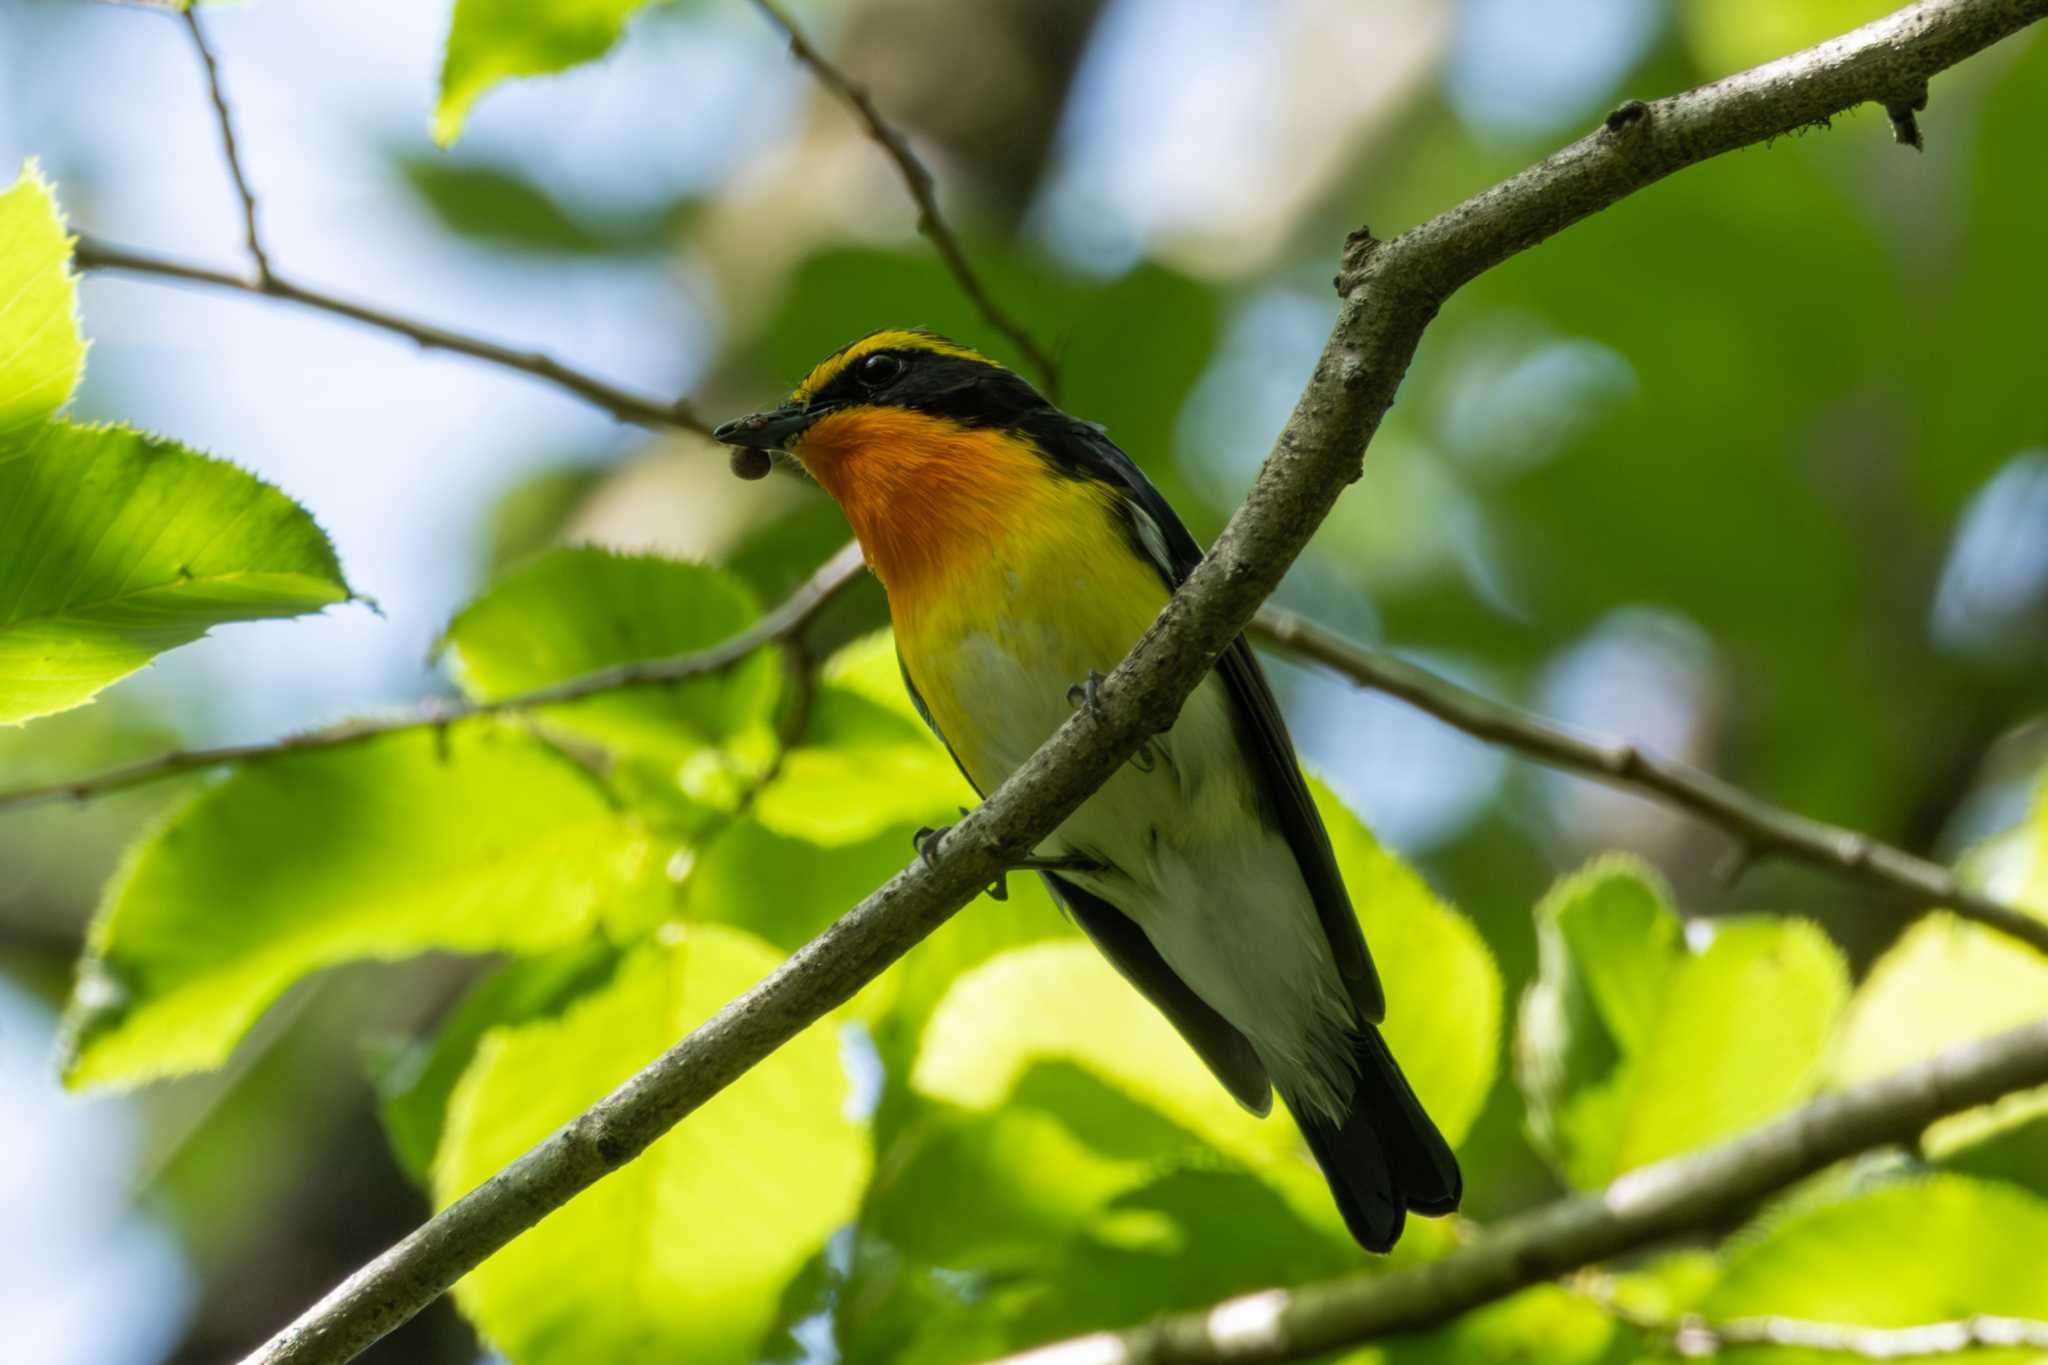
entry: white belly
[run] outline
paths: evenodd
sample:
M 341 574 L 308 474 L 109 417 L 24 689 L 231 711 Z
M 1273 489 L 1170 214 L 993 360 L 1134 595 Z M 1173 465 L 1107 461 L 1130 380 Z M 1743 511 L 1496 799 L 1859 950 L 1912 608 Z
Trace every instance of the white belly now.
M 1283 835 L 1259 818 L 1253 775 L 1238 748 L 1226 686 L 1212 673 L 1190 698 L 1171 731 L 1154 739 L 1151 771 L 1127 763 L 1040 847 L 1041 856 L 1079 855 L 1106 865 L 1105 872 L 1063 874 L 1136 921 L 1180 979 L 1249 1038 L 1282 1092 L 1337 1119 L 1346 1110 L 1354 1078 L 1348 1035 L 1352 1012 L 1299 866 Z M 992 633 L 965 633 L 944 650 L 922 654 L 912 672 L 944 682 L 967 742 L 954 745 L 978 785 L 989 791 L 1024 762 L 1071 713 L 1066 693 L 1090 666 L 1072 657 L 1073 633 L 1060 623 L 1010 619 Z

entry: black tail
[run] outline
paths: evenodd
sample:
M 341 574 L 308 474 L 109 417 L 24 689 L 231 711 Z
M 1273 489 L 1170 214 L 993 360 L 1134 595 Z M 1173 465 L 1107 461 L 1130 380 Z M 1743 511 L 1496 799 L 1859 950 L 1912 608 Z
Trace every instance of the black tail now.
M 1462 1177 L 1452 1151 L 1410 1088 L 1375 1026 L 1367 1023 L 1356 1037 L 1358 1080 L 1349 1111 L 1339 1124 L 1314 1115 L 1292 1097 L 1285 1095 L 1351 1233 L 1368 1251 L 1388 1252 L 1401 1235 L 1407 1210 L 1439 1216 L 1457 1210 L 1462 1192 Z

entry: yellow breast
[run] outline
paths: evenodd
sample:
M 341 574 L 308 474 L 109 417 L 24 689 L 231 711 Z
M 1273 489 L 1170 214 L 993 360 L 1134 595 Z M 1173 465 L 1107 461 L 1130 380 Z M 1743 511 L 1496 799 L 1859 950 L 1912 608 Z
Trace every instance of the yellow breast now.
M 1065 718 L 1067 686 L 1117 663 L 1164 605 L 1167 593 L 1157 573 L 1129 542 L 1116 518 L 1113 492 L 1099 483 L 1062 476 L 1025 440 L 1000 430 L 965 427 L 914 412 L 879 407 L 842 410 L 814 423 L 796 453 L 842 506 L 888 596 L 899 650 L 911 680 L 977 785 L 990 790 Z

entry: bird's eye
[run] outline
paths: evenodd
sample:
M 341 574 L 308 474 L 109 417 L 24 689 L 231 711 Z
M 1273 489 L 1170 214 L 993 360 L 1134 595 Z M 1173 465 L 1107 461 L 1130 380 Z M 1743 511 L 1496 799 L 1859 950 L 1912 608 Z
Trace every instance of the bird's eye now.
M 900 357 L 885 352 L 868 357 L 860 363 L 858 372 L 861 382 L 869 388 L 878 388 L 896 379 L 904 370 L 904 363 Z

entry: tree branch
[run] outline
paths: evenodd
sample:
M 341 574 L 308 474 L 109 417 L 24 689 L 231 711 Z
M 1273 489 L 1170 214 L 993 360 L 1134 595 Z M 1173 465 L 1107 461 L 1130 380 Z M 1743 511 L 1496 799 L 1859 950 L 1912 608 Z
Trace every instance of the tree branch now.
M 1755 855 L 1776 855 L 1810 864 L 1874 887 L 1902 894 L 1917 907 L 1941 906 L 2048 954 L 2048 919 L 1969 888 L 1947 868 L 1860 833 L 1775 807 L 1716 776 L 1617 739 L 1575 733 L 1547 719 L 1501 704 L 1396 657 L 1366 650 L 1293 613 L 1268 606 L 1261 610 L 1253 632 L 1288 652 L 1320 664 L 1364 686 L 1387 693 L 1474 737 L 1518 751 L 1538 760 L 1652 795 L 1726 831 Z
M 2048 1322 L 2010 1317 L 1980 1314 L 1968 1318 L 1892 1329 L 1867 1328 L 1773 1316 L 1712 1322 L 1690 1315 L 1664 1330 L 1676 1355 L 1690 1359 L 1710 1358 L 1727 1349 L 1743 1346 L 1778 1346 L 1841 1354 L 1872 1360 L 1891 1360 L 1955 1354 L 1974 1349 L 2024 1348 L 2048 1353 Z
M 214 109 L 228 168 L 242 205 L 246 247 L 256 269 L 258 282 L 269 281 L 271 274 L 270 265 L 258 230 L 256 201 L 240 160 L 232 114 L 221 83 L 217 62 L 207 40 L 196 5 L 186 5 L 179 12 L 201 62 Z
M 1047 396 L 1058 399 L 1059 369 L 1055 357 L 1025 327 L 996 303 L 939 210 L 933 176 L 910 147 L 905 136 L 882 117 L 867 91 L 821 54 L 776 0 L 753 0 L 769 21 L 785 35 L 793 58 L 811 70 L 818 81 L 849 108 L 869 136 L 894 163 L 918 211 L 918 231 L 930 241 L 959 286 L 988 324 L 1014 344 L 1036 373 Z
M 224 766 L 258 764 L 288 755 L 344 747 L 402 731 L 437 728 L 482 717 L 526 712 L 616 690 L 665 685 L 729 670 L 757 650 L 776 643 L 788 645 L 842 589 L 865 569 L 858 545 L 849 542 L 782 603 L 741 632 L 710 648 L 671 658 L 623 664 L 540 689 L 493 701 L 432 701 L 380 718 L 351 721 L 274 741 L 166 753 L 81 778 L 0 792 L 0 811 L 65 799 L 81 800 L 175 776 Z
M 358 1271 L 248 1359 L 254 1365 L 345 1361 L 412 1316 L 498 1248 L 635 1155 L 720 1089 L 847 999 L 1046 837 L 1148 737 L 1170 727 L 1184 701 L 1251 618 L 1362 466 L 1363 454 L 1408 367 L 1424 329 L 1450 294 L 1472 276 L 1660 178 L 1721 152 L 1782 135 L 1871 99 L 1882 101 L 2048 14 L 2048 0 L 1925 0 L 1849 35 L 1716 84 L 1647 105 L 1619 130 L 1600 129 L 1531 169 L 1385 244 L 1355 233 L 1343 263 L 1340 315 L 1306 387 L 1252 488 L 1213 548 L 1126 657 L 1099 685 L 1096 706 L 1077 709 L 1027 763 L 941 840 L 935 856 L 901 871 L 771 973 L 606 1098 Z M 1948 1087 L 1918 1070 L 1908 1078 L 1970 1104 L 2042 1076 L 2048 1044 L 2028 1064 L 1996 1071 L 1997 1088 Z M 1655 1192 L 1628 1184 L 1629 1204 L 1655 1204 Z M 1546 1273 L 1540 1243 L 1524 1254 L 1536 1274 Z
M 1941 907 L 2048 954 L 2048 918 L 1966 887 L 1949 869 L 1852 830 L 1778 808 L 1704 771 L 1614 738 L 1573 732 L 1545 718 L 1493 700 L 1401 659 L 1351 642 L 1293 612 L 1267 604 L 1260 608 L 1248 633 L 1266 644 L 1405 702 L 1455 729 L 1539 761 L 1653 796 L 1727 832 L 1756 855 L 1785 856 L 1901 896 L 1917 908 Z M 0 813 L 66 799 L 79 801 L 204 769 L 257 763 L 311 749 L 338 747 L 401 730 L 440 727 L 481 716 L 520 712 L 611 691 L 662 685 L 731 666 L 752 649 L 778 640 L 789 646 L 816 612 L 857 579 L 863 566 L 857 545 L 848 544 L 770 615 L 735 639 L 692 655 L 620 666 L 491 703 L 434 703 L 372 720 L 349 722 L 265 743 L 171 752 L 78 778 L 0 791 Z
M 369 305 L 296 284 L 268 270 L 254 278 L 105 243 L 80 235 L 73 258 L 80 269 L 127 272 L 168 278 L 273 298 L 336 315 L 413 340 L 421 346 L 461 354 L 531 375 L 572 393 L 623 421 L 654 428 L 678 428 L 709 436 L 710 428 L 682 398 L 667 404 L 635 395 L 536 351 L 520 351 Z
M 1360 1275 L 1294 1290 L 1268 1290 L 1120 1332 L 1098 1333 L 1013 1356 L 1012 1365 L 1203 1365 L 1291 1360 L 1429 1328 L 1527 1287 L 1675 1235 L 1714 1225 L 1732 1208 L 1758 1201 L 1844 1158 L 1878 1147 L 1911 1143 L 1935 1120 L 2048 1081 L 2048 1017 L 2004 1034 L 1954 1048 L 1890 1076 L 1830 1095 L 1719 1147 L 1630 1171 L 1602 1190 L 1565 1200 L 1505 1222 L 1437 1262 L 1393 1273 Z

